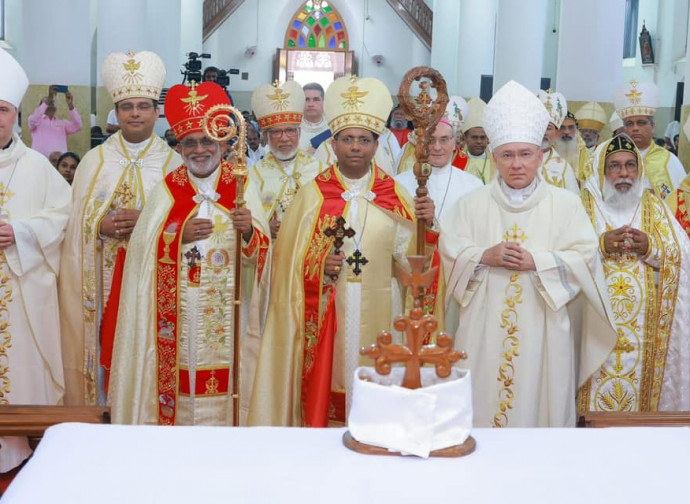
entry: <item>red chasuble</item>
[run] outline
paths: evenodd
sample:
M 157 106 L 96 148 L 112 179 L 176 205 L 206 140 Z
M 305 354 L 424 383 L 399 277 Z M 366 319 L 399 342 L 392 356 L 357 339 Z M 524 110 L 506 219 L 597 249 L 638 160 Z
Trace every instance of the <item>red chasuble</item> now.
M 335 308 L 335 285 L 331 284 L 324 285 L 324 269 L 326 256 L 331 252 L 333 240 L 324 234 L 324 230 L 334 226 L 336 218 L 343 214 L 346 203 L 341 194 L 348 190 L 341 183 L 336 173 L 337 166 L 333 165 L 316 177 L 315 182 L 323 201 L 311 235 L 303 266 L 305 307 L 304 312 L 304 347 L 302 378 L 302 399 L 303 419 L 305 426 L 316 427 L 325 427 L 328 423 L 328 412 L 331 387 L 333 348 L 337 326 Z M 399 197 L 394 180 L 376 165 L 373 175 L 374 181 L 371 191 L 376 195 L 372 203 L 383 209 L 410 221 L 414 221 L 414 217 L 403 200 Z M 315 263 L 319 268 L 319 274 L 312 274 Z

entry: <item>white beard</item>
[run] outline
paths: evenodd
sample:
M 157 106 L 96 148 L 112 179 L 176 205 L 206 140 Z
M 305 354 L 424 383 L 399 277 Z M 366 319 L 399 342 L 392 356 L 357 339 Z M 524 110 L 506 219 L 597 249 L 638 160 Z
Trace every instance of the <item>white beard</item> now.
M 194 176 L 201 178 L 205 178 L 212 174 L 216 170 L 220 163 L 221 159 L 220 147 L 216 152 L 211 155 L 206 161 L 195 161 L 190 157 L 182 157 L 187 167 Z
M 298 148 L 295 148 L 295 149 L 287 153 L 281 153 L 280 151 L 276 150 L 277 151 L 272 151 L 275 157 L 281 161 L 287 161 L 293 159 L 296 155 Z
M 631 215 L 636 209 L 641 199 L 643 186 L 640 179 L 635 180 L 627 191 L 620 191 L 604 177 L 603 196 L 604 202 L 606 207 L 619 213 L 627 216 Z

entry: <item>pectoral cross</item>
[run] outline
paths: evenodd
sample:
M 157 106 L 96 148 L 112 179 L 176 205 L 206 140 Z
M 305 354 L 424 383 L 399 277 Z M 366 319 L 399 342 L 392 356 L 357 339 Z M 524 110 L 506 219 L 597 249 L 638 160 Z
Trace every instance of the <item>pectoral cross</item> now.
M 352 272 L 356 275 L 354 276 L 359 276 L 363 270 L 359 267 L 366 265 L 369 261 L 362 253 L 359 249 L 356 249 L 351 256 L 350 256 L 345 260 L 352 268 Z
M 334 226 L 323 230 L 323 234 L 330 238 L 334 238 L 333 247 L 334 245 L 334 254 L 339 254 L 340 250 L 344 243 L 344 238 L 351 238 L 355 236 L 356 232 L 351 228 L 345 228 L 346 221 L 342 215 L 336 219 Z M 339 275 L 331 275 L 331 280 L 336 281 Z
M 635 348 L 630 342 L 623 334 L 622 330 L 618 329 L 618 338 L 617 343 L 613 350 L 616 355 L 616 362 L 613 367 L 614 371 L 621 374 L 623 367 L 621 360 L 621 354 L 633 352 Z
M 436 345 L 425 346 L 421 345 L 425 335 L 436 330 L 438 326 L 436 318 L 431 315 L 424 315 L 420 299 L 415 299 L 414 306 L 408 316 L 395 318 L 394 329 L 406 332 L 407 345 L 392 344 L 392 333 L 383 330 L 377 337 L 377 343 L 368 348 L 361 349 L 360 354 L 369 356 L 374 359 L 376 372 L 383 375 L 389 374 L 393 363 L 401 362 L 405 363 L 406 368 L 402 386 L 411 389 L 416 389 L 421 387 L 420 367 L 425 364 L 433 364 L 439 377 L 443 378 L 450 375 L 452 363 L 468 358 L 465 354 L 454 350 L 452 340 L 448 334 L 438 333 Z M 423 272 L 424 262 L 424 256 L 408 257 L 412 272 L 404 280 L 415 292 L 422 291 L 430 284 L 431 272 Z
M 114 193 L 114 194 L 119 201 L 121 207 L 128 208 L 130 203 L 135 195 L 132 191 L 128 183 L 125 181 L 118 188 Z
M 184 254 L 185 258 L 187 259 L 188 265 L 190 269 L 195 267 L 197 261 L 201 260 L 201 255 L 199 251 L 196 246 L 194 246 Z

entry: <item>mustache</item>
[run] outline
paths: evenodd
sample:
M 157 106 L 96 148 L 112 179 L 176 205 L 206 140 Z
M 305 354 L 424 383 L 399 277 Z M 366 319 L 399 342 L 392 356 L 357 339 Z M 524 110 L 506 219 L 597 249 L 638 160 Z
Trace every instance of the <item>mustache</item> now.
M 615 182 L 614 185 L 616 187 L 623 184 L 627 184 L 632 186 L 634 184 L 634 180 L 633 180 L 629 178 L 623 178 L 625 179 L 620 179 Z

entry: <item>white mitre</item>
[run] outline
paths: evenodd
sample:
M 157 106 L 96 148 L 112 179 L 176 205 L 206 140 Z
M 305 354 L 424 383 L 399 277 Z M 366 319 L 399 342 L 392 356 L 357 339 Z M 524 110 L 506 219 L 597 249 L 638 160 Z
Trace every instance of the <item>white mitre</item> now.
M 373 367 L 360 367 L 355 370 L 353 386 L 352 404 L 348 418 L 348 428 L 353 438 L 360 442 L 402 453 L 426 457 L 433 451 L 465 443 L 470 434 L 473 416 L 470 371 L 451 366 L 451 376 L 439 379 L 433 367 L 420 368 L 421 388 L 409 389 L 401 387 L 406 367 L 393 367 L 389 375 L 378 375 Z
M 165 82 L 166 74 L 165 65 L 158 55 L 150 51 L 143 51 L 136 53 L 130 51 L 126 53 L 111 53 L 105 58 L 102 68 L 102 76 L 104 84 L 108 90 L 114 103 L 130 98 L 147 98 L 158 100 Z
M 622 120 L 618 114 L 614 111 L 611 116 L 609 120 L 609 125 L 613 133 L 613 131 L 615 131 L 620 128 L 624 127 L 624 124 Z
M 477 127 L 483 127 L 483 117 L 486 107 L 486 103 L 481 98 L 474 96 L 468 101 L 469 113 L 464 122 L 462 129 L 464 134 L 470 129 Z
M 606 114 L 603 108 L 596 102 L 591 102 L 584 104 L 575 114 L 579 129 L 591 129 L 600 132 L 606 124 Z
M 29 85 L 29 81 L 27 76 L 20 64 L 4 49 L 0 48 L 0 99 L 9 103 L 18 108 L 23 97 Z
M 467 102 L 460 96 L 449 96 L 449 101 L 443 114 L 440 121 L 446 123 L 456 130 L 461 130 L 465 120 L 469 113 L 469 107 Z
M 560 93 L 549 89 L 548 91 L 540 90 L 537 92 L 537 96 L 550 116 L 550 122 L 554 123 L 555 127 L 559 129 L 567 116 L 568 110 L 567 102 L 564 96 Z
M 487 105 L 484 114 L 483 126 L 493 148 L 504 144 L 517 142 L 541 145 L 547 126 L 551 119 L 543 104 L 535 95 L 519 83 L 511 80 L 497 91 Z
M 640 83 L 634 79 L 616 89 L 614 102 L 616 111 L 622 120 L 634 116 L 654 116 L 659 106 L 660 97 L 659 94 L 659 88 L 652 82 L 644 82 Z

